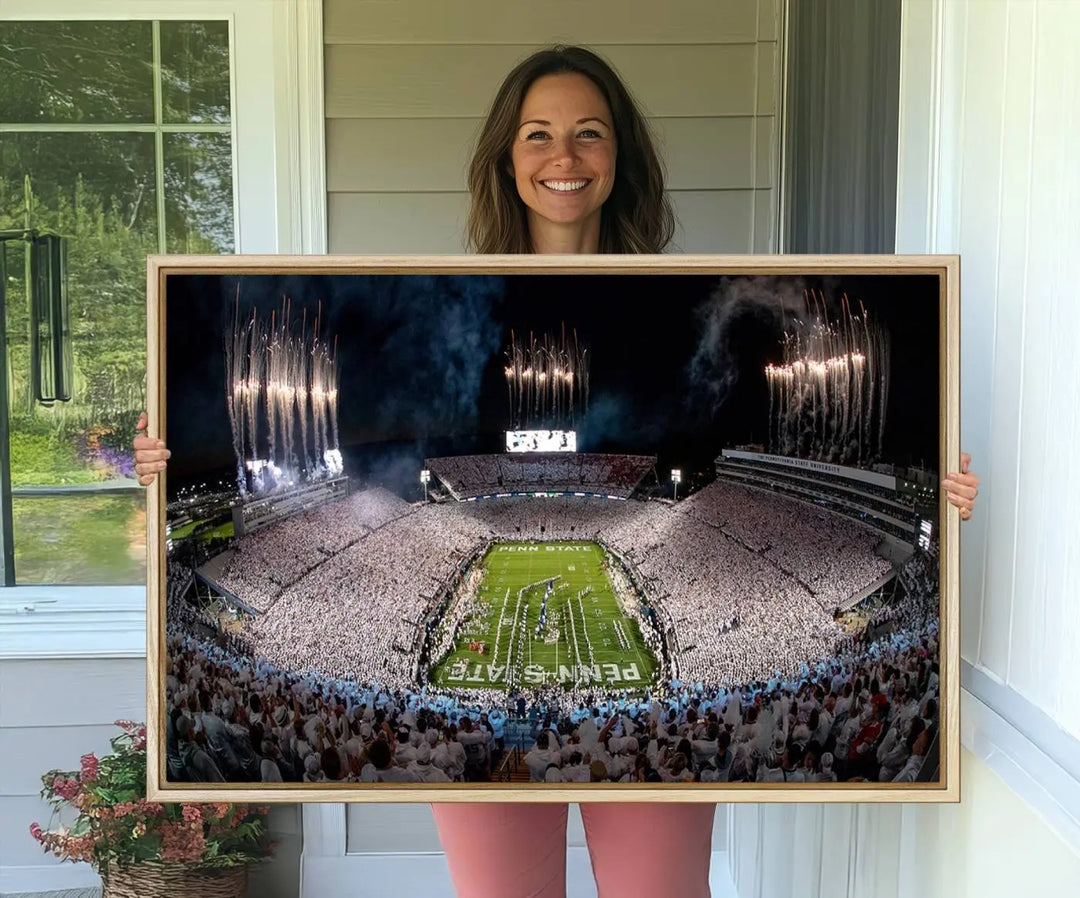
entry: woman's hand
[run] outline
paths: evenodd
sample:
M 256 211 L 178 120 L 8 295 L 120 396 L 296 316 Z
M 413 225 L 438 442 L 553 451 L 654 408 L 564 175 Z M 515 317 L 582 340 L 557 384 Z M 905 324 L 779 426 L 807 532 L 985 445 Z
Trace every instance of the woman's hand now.
M 166 448 L 164 441 L 147 436 L 145 432 L 148 422 L 147 414 L 143 411 L 135 428 L 141 432 L 133 439 L 133 446 L 135 453 L 135 471 L 138 476 L 139 483 L 144 486 L 151 485 L 159 472 L 164 470 L 166 466 L 166 460 L 171 456 L 171 452 Z
M 961 520 L 969 520 L 972 516 L 975 500 L 978 494 L 979 477 L 969 470 L 971 458 L 968 453 L 962 453 L 961 458 L 960 472 L 949 473 L 941 483 L 941 488 L 946 491 L 948 501 L 959 509 Z

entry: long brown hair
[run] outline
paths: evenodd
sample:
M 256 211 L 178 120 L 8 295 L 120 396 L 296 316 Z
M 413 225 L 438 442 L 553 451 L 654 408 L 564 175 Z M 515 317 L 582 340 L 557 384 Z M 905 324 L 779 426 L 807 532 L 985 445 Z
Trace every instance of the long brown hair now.
M 524 97 L 534 82 L 545 75 L 573 73 L 587 76 L 603 94 L 613 117 L 617 154 L 612 191 L 601 211 L 600 253 L 660 253 L 674 236 L 674 215 L 664 191 L 664 173 L 645 118 L 622 81 L 609 64 L 590 50 L 573 46 L 558 46 L 533 53 L 510 72 L 494 97 L 466 175 L 471 200 L 466 229 L 469 250 L 479 253 L 528 253 L 532 251 L 525 209 L 510 171 L 510 151 Z

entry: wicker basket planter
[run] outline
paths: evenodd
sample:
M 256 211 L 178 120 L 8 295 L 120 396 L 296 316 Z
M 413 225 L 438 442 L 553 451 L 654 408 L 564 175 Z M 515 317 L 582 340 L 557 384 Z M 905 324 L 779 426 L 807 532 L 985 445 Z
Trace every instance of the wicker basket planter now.
M 215 869 L 200 869 L 184 863 L 141 862 L 124 868 L 113 868 L 101 871 L 103 886 L 102 898 L 244 898 L 247 881 L 247 866 L 238 866 Z

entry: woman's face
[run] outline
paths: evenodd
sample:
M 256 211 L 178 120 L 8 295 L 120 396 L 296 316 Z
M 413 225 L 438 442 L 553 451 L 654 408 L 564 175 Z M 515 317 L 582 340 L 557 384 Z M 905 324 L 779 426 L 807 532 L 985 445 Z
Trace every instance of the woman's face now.
M 610 110 L 600 91 L 590 79 L 580 74 L 567 73 L 540 77 L 528 90 L 521 107 L 518 126 L 511 148 L 511 165 L 518 192 L 528 211 L 530 230 L 535 237 L 538 228 L 598 227 L 601 207 L 610 195 L 615 174 L 616 146 L 614 124 Z

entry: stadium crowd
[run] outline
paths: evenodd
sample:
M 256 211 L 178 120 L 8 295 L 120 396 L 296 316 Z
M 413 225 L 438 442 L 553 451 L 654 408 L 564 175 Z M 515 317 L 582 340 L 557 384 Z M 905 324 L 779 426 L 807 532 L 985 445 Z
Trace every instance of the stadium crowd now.
M 924 621 L 934 596 L 917 594 L 898 607 L 910 614 L 890 636 L 879 640 L 845 639 L 832 656 L 802 667 L 797 674 L 713 687 L 674 680 L 650 696 L 546 688 L 517 696 L 498 690 L 446 693 L 427 687 L 388 688 L 381 684 L 289 671 L 243 653 L 235 639 L 219 636 L 216 641 L 192 635 L 186 613 L 171 608 L 165 681 L 168 709 L 166 736 L 169 776 L 175 780 L 249 782 L 460 782 L 492 779 L 507 746 L 507 720 L 514 716 L 530 720 L 535 742 L 523 758 L 532 782 L 761 782 L 914 781 L 938 727 L 937 627 Z
M 399 688 L 414 679 L 425 615 L 435 595 L 445 590 L 464 560 L 491 539 L 599 539 L 626 562 L 677 645 L 678 672 L 685 680 L 741 683 L 772 669 L 793 670 L 800 660 L 825 656 L 842 633 L 832 614 L 842 601 L 881 582 L 893 566 L 873 551 L 880 538 L 850 521 L 765 492 L 718 480 L 679 504 L 578 498 L 539 499 L 521 498 L 412 506 L 382 490 L 365 492 L 275 524 L 244 538 L 229 560 L 221 585 L 246 605 L 264 611 L 244 626 L 251 651 L 287 669 L 309 669 L 362 680 L 379 679 Z M 268 589 L 277 589 L 271 605 L 265 601 Z M 352 527 L 353 540 L 344 539 L 342 531 Z M 724 628 L 723 622 L 740 621 L 736 629 Z M 301 626 L 310 631 L 302 638 L 295 636 Z
M 655 457 L 643 456 L 585 453 L 510 453 L 501 455 L 470 455 L 428 459 L 426 465 L 457 499 L 517 491 L 568 491 L 602 492 L 606 495 L 627 498 L 655 464 Z
M 385 489 L 376 488 L 355 493 L 341 501 L 326 504 L 251 533 L 242 538 L 224 567 L 220 582 L 227 591 L 242 598 L 249 607 L 262 611 L 270 607 L 283 591 L 330 558 L 374 530 L 412 510 L 408 503 Z
M 413 506 L 382 490 L 371 490 L 275 524 L 244 538 L 229 560 L 223 584 L 249 605 L 270 594 L 265 612 L 245 622 L 242 632 L 208 638 L 213 629 L 174 591 L 169 591 L 168 722 L 170 773 L 178 779 L 337 781 L 439 781 L 490 778 L 499 757 L 507 713 L 528 717 L 539 734 L 526 760 L 534 781 L 600 780 L 827 781 L 857 777 L 876 780 L 914 777 L 937 723 L 935 557 L 919 555 L 899 572 L 907 598 L 876 613 L 865 633 L 889 632 L 876 640 L 846 638 L 831 614 L 840 602 L 880 581 L 892 567 L 873 551 L 879 538 L 847 520 L 762 491 L 719 480 L 679 504 L 575 498 L 502 500 Z M 532 688 L 512 698 L 503 689 L 439 690 L 416 683 L 424 615 L 478 547 L 497 539 L 598 539 L 622 557 L 632 579 L 642 585 L 676 644 L 677 679 L 657 684 L 644 700 L 590 686 Z

